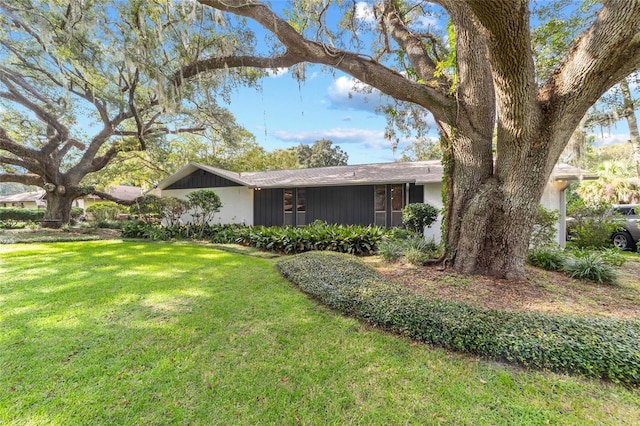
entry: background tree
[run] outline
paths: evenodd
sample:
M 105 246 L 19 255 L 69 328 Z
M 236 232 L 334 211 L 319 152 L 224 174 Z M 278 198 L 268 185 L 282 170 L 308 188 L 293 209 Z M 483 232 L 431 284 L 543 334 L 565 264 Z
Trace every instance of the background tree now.
M 442 159 L 442 152 L 439 141 L 433 138 L 422 138 L 416 140 L 402 150 L 399 161 L 405 162 L 410 161 L 421 161 Z
M 91 193 L 116 201 L 113 197 L 92 187 L 85 177 L 102 169 L 123 153 L 145 150 L 162 142 L 167 134 L 197 132 L 207 136 L 220 133 L 216 125 L 228 126 L 229 118 L 207 95 L 207 89 L 215 86 L 215 80 L 195 91 L 192 84 L 183 86 L 181 94 L 190 101 L 175 100 L 158 85 L 164 69 L 176 69 L 172 60 L 183 60 L 188 51 L 217 42 L 215 33 L 198 38 L 193 47 L 183 45 L 171 24 L 154 28 L 147 19 L 155 10 L 145 2 L 37 2 L 16 0 L 11 3 L 0 1 L 0 109 L 2 116 L 0 127 L 0 182 L 14 182 L 42 187 L 47 191 L 46 223 L 57 226 L 68 222 L 72 201 L 76 198 Z M 192 14 L 188 5 L 171 9 L 176 25 Z M 197 19 L 212 20 L 213 11 L 204 11 Z
M 306 168 L 325 167 L 347 165 L 348 158 L 348 154 L 342 150 L 339 146 L 333 146 L 332 141 L 325 139 L 317 140 L 310 146 L 306 144 L 300 144 L 297 148 L 298 160 L 301 167 Z
M 542 192 L 558 159 L 574 130 L 588 110 L 610 87 L 640 67 L 640 28 L 637 24 L 640 8 L 639 0 L 605 0 L 598 7 L 598 13 L 552 66 L 547 78 L 538 78 L 532 48 L 529 1 L 446 0 L 413 2 L 383 0 L 367 11 L 371 20 L 360 20 L 362 4 L 347 2 L 297 2 L 285 10 L 250 0 L 198 0 L 204 4 L 225 13 L 228 20 L 249 18 L 273 35 L 273 45 L 238 49 L 223 55 L 202 56 L 182 68 L 174 77 L 178 85 L 192 77 L 218 69 L 295 67 L 298 76 L 303 75 L 304 63 L 320 64 L 347 73 L 417 111 L 431 111 L 445 143 L 446 193 L 446 243 L 450 261 L 459 272 L 485 274 L 514 279 L 522 279 L 529 240 Z M 451 50 L 441 42 L 443 34 L 419 24 L 436 15 L 448 17 Z M 336 27 L 329 16 L 343 16 Z M 425 115 L 415 114 L 415 121 Z
M 586 125 L 592 129 L 599 127 L 609 127 L 621 120 L 625 120 L 629 128 L 629 142 L 631 146 L 632 154 L 631 159 L 633 160 L 635 176 L 640 179 L 640 133 L 635 111 L 640 105 L 640 99 L 634 99 L 631 87 L 640 85 L 640 73 L 636 73 L 622 80 L 609 91 L 596 105 L 586 117 Z

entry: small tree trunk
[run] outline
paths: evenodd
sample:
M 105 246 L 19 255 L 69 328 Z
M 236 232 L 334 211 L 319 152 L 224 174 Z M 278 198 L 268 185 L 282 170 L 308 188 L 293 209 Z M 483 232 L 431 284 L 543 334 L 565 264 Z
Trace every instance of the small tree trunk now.
M 69 223 L 71 218 L 71 210 L 74 197 L 64 194 L 60 194 L 55 191 L 53 192 L 49 192 L 47 196 L 47 205 L 43 221 L 42 226 L 46 228 L 59 228 Z
M 629 127 L 630 135 L 630 141 L 632 145 L 633 153 L 633 159 L 635 164 L 637 177 L 640 178 L 640 134 L 635 114 L 634 104 L 627 79 L 622 79 L 620 84 L 623 100 L 624 113 Z

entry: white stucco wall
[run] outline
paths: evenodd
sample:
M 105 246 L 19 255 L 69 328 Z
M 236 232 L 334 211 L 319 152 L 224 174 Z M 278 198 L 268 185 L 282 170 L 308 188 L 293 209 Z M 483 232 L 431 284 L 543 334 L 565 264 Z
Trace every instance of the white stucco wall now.
M 566 241 L 566 236 L 565 219 L 566 221 L 565 195 L 564 191 L 558 190 L 552 181 L 549 181 L 546 186 L 541 201 L 542 206 L 550 210 L 558 210 L 560 213 L 560 218 L 556 226 L 556 241 L 561 247 L 565 247 Z M 439 209 L 443 209 L 441 192 L 442 188 L 441 183 L 424 184 L 424 202 L 430 204 Z M 436 221 L 432 224 L 430 228 L 425 228 L 424 236 L 428 240 L 433 239 L 437 244 L 442 240 L 441 231 L 442 212 Z
M 424 202 L 433 206 L 442 211 L 443 204 L 442 203 L 442 183 L 431 183 L 424 185 Z M 434 223 L 429 228 L 425 228 L 424 235 L 427 240 L 431 240 L 433 239 L 436 244 L 440 243 L 442 239 L 441 233 L 442 213 L 440 213 Z
M 204 188 L 214 190 L 221 199 L 222 206 L 219 212 L 215 214 L 212 224 L 238 224 L 253 225 L 253 190 L 245 187 L 233 186 L 235 187 L 209 188 Z M 161 190 L 160 197 L 174 197 L 182 199 L 186 199 L 186 195 L 196 189 L 180 189 L 178 190 Z M 182 218 L 183 223 L 187 223 L 191 220 L 191 215 L 185 214 Z
M 560 212 L 560 216 L 559 220 L 556 224 L 556 241 L 563 249 L 566 244 L 566 199 L 564 190 L 558 190 L 554 181 L 550 180 L 545 187 L 541 200 L 541 205 L 548 210 L 556 210 Z

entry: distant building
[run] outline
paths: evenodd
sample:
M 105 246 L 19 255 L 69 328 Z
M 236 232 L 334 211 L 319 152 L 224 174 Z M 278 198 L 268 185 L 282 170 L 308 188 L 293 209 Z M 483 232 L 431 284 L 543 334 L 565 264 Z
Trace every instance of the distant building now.
M 0 196 L 0 207 L 9 207 L 28 208 L 33 209 L 46 207 L 46 191 L 42 190 L 38 191 L 22 193 L 4 196 Z M 113 185 L 106 192 L 116 198 L 126 201 L 131 201 L 143 195 L 141 187 L 135 187 L 119 185 Z M 73 207 L 79 207 L 84 209 L 93 204 L 103 201 L 100 197 L 93 195 L 88 195 L 76 199 L 73 203 Z

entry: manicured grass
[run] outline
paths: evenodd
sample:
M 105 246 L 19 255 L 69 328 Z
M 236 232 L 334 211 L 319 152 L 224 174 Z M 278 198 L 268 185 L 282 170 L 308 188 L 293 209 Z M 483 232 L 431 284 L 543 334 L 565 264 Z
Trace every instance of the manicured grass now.
M 278 275 L 271 260 L 217 250 L 210 247 L 183 244 L 111 241 L 0 246 L 0 424 L 247 424 L 360 424 L 364 425 L 437 424 L 637 424 L 640 420 L 640 392 L 612 384 L 555 374 L 525 371 L 414 343 L 371 328 L 317 305 Z

